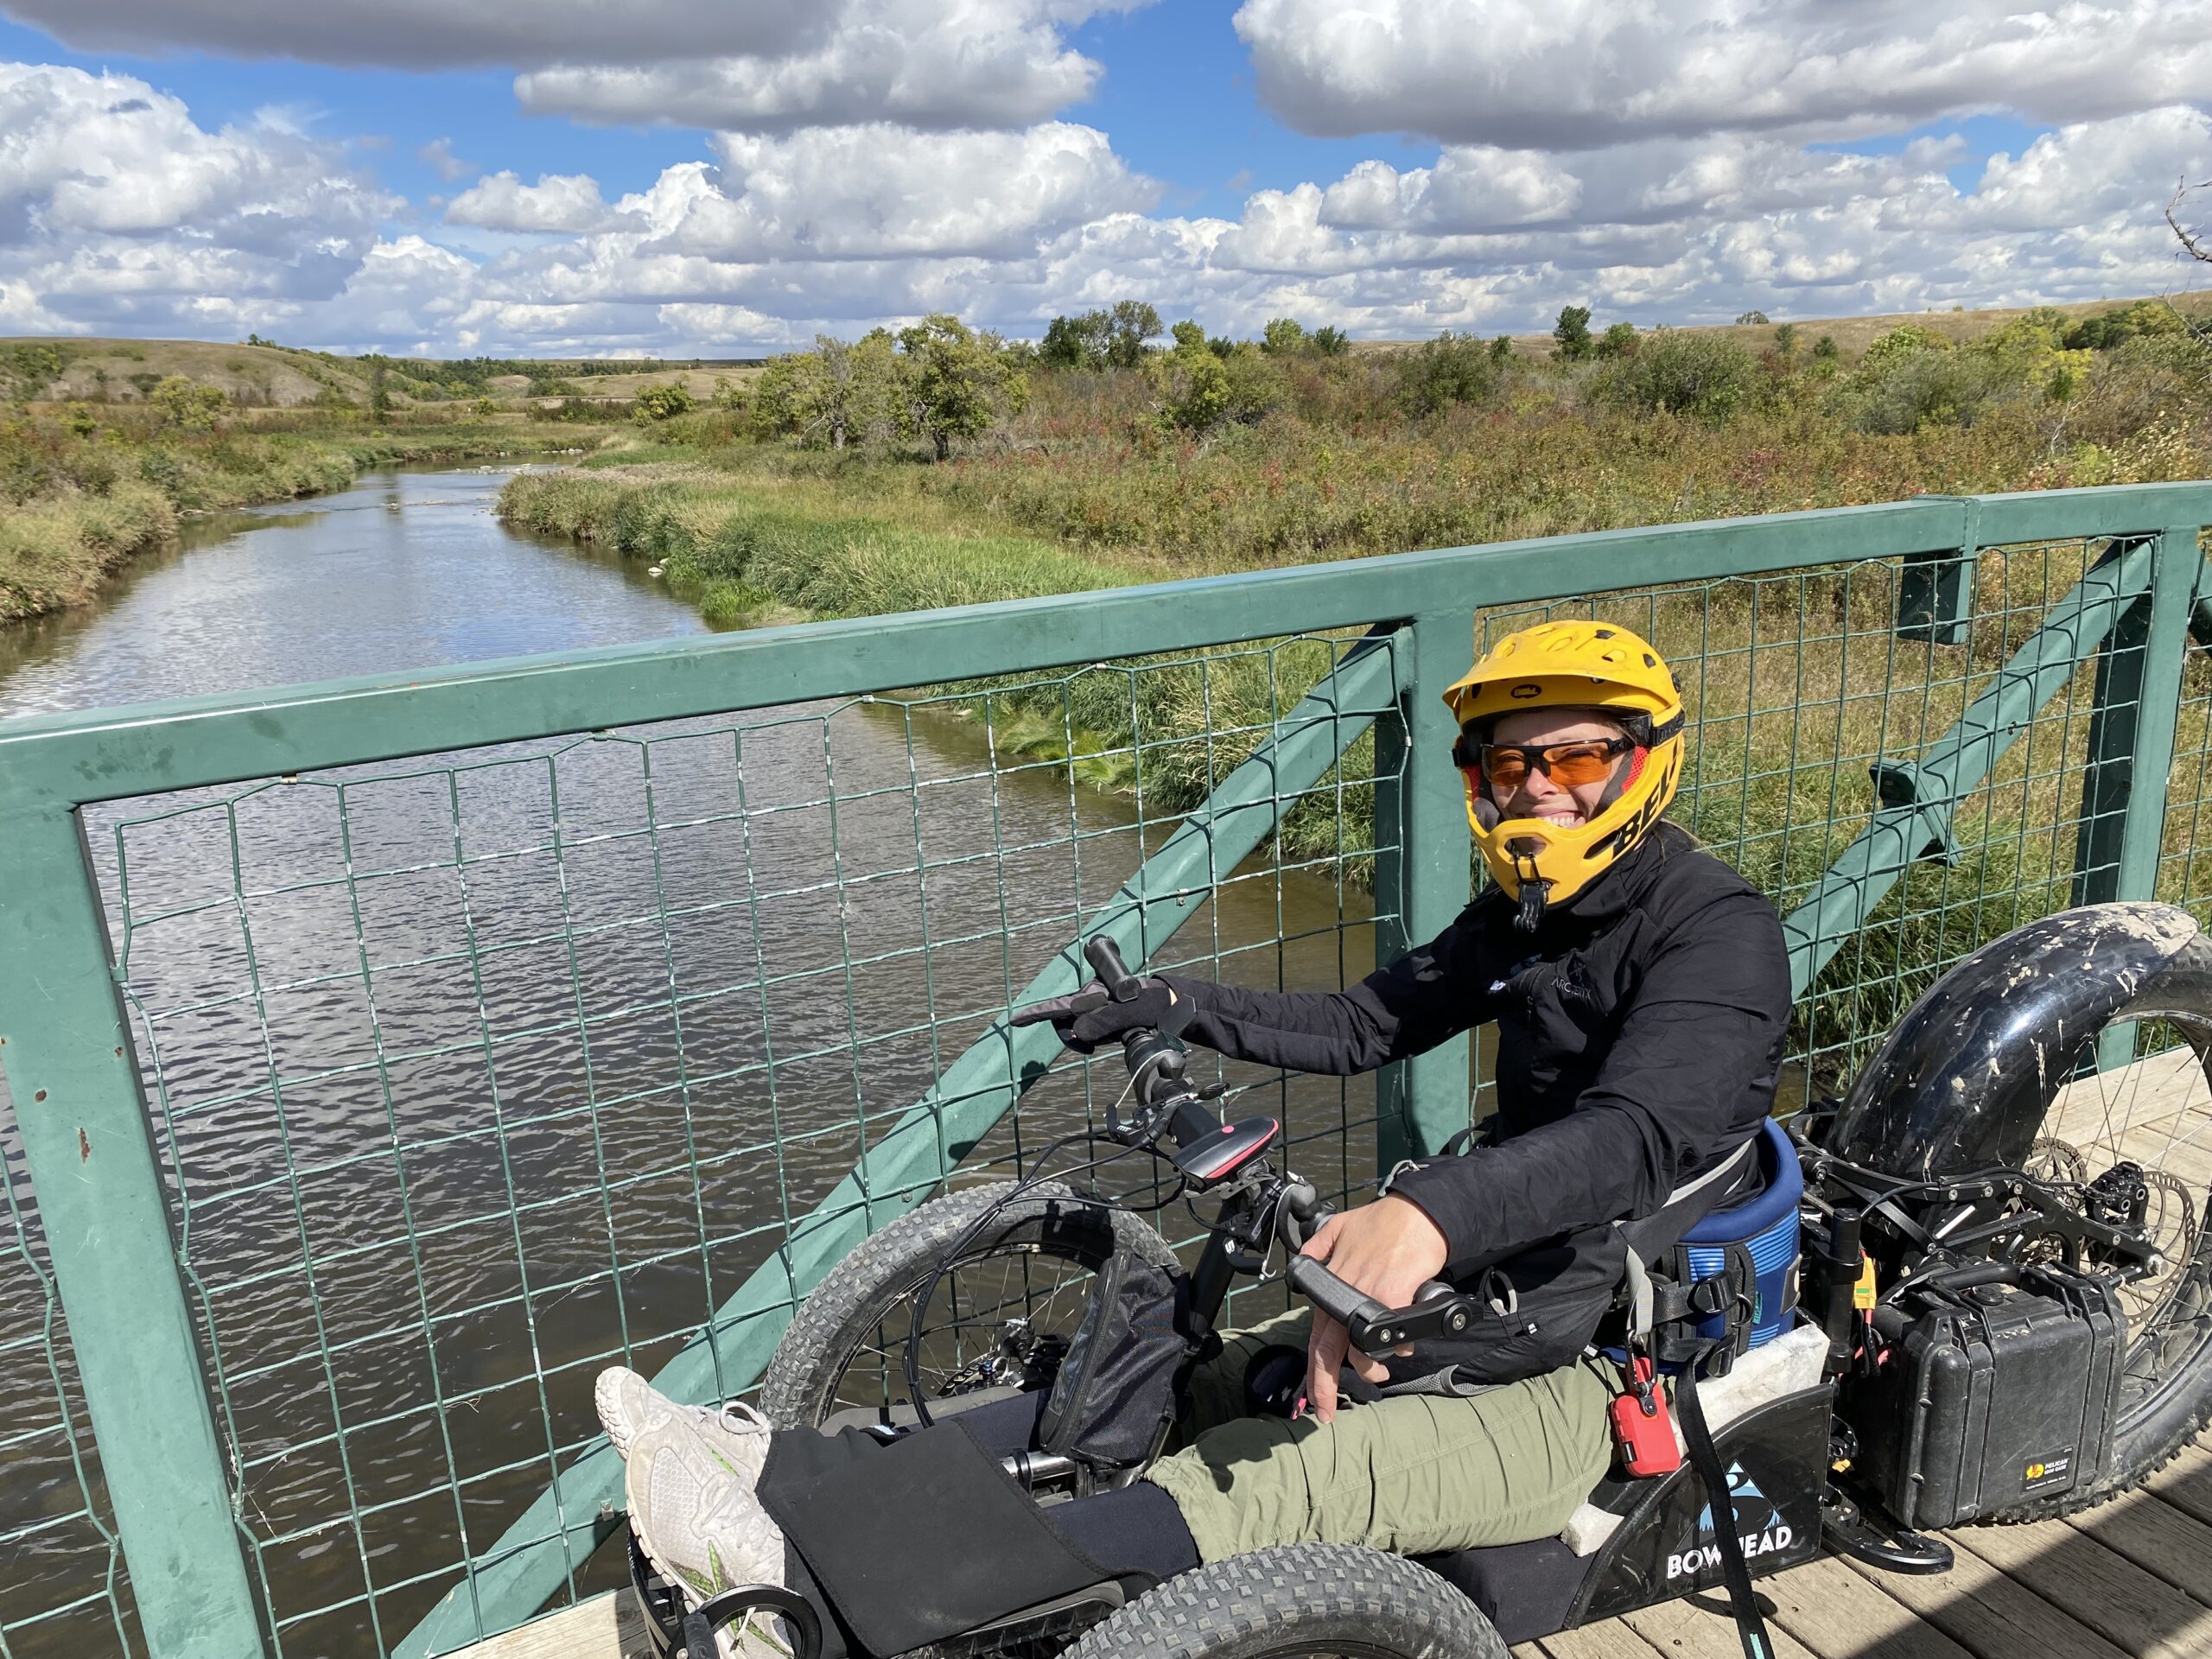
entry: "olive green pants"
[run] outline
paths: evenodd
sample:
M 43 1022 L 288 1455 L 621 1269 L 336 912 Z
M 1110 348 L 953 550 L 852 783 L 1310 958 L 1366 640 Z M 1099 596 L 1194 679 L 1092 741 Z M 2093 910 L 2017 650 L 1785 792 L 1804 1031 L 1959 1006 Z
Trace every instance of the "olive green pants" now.
M 1607 1382 L 1591 1362 L 1462 1398 L 1414 1394 L 1341 1408 L 1332 1422 L 1245 1415 L 1244 1373 L 1254 1354 L 1273 1344 L 1305 1349 L 1313 1318 L 1309 1309 L 1287 1314 L 1226 1339 L 1222 1355 L 1195 1374 L 1183 1448 L 1157 1462 L 1144 1478 L 1173 1497 L 1205 1561 L 1290 1542 L 1347 1542 L 1413 1555 L 1530 1540 L 1556 1534 L 1605 1472 L 1611 1456 Z

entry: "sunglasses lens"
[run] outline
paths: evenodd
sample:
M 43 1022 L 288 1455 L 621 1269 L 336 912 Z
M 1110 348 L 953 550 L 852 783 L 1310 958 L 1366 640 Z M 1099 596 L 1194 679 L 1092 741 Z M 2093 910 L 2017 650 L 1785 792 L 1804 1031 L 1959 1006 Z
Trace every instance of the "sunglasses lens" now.
M 1559 747 L 1548 752 L 1548 772 L 1555 781 L 1564 785 L 1580 786 L 1604 781 L 1608 776 L 1611 757 L 1605 745 L 1593 744 Z
M 1491 748 L 1481 752 L 1481 773 L 1493 785 L 1509 792 L 1521 788 L 1527 781 L 1534 759 L 1554 783 L 1564 786 L 1579 786 L 1604 782 L 1609 778 L 1616 751 L 1612 746 L 1599 741 L 1555 746 L 1535 752 L 1513 747 Z

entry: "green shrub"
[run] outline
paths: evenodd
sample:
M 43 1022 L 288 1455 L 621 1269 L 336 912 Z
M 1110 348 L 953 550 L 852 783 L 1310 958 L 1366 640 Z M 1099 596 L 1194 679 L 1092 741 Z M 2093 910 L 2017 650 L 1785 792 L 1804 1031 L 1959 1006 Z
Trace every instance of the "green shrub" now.
M 1751 402 L 1759 380 L 1757 363 L 1748 350 L 1726 336 L 1662 328 L 1643 338 L 1633 355 L 1611 362 L 1602 372 L 1598 393 L 1603 399 L 1630 410 L 1688 416 L 1718 426 Z
M 635 399 L 632 419 L 639 424 L 650 424 L 666 421 L 690 412 L 694 408 L 694 400 L 682 382 L 670 382 L 643 387 Z
M 1501 359 L 1491 346 L 1470 334 L 1456 335 L 1448 331 L 1397 359 L 1398 398 L 1407 411 L 1417 416 L 1433 415 L 1452 405 L 1486 402 L 1497 390 L 1501 378 Z

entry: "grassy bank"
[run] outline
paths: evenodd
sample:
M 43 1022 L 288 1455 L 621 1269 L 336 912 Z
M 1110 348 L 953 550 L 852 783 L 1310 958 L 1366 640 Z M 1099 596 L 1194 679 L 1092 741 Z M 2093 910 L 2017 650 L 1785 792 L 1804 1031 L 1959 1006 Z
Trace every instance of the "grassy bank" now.
M 493 422 L 377 427 L 338 412 L 301 412 L 264 422 L 181 427 L 147 410 L 79 408 L 0 418 L 0 620 L 22 619 L 89 600 L 109 572 L 134 555 L 173 540 L 181 515 L 301 498 L 345 487 L 365 467 L 464 460 L 499 454 L 571 448 L 596 440 L 597 433 L 575 427 Z
M 891 442 L 835 450 L 763 440 L 741 414 L 702 412 L 569 473 L 516 480 L 503 510 L 530 528 L 588 537 L 655 563 L 718 624 L 874 613 L 1450 544 L 1942 494 L 2203 477 L 2212 471 L 2212 397 L 2186 352 L 2159 349 L 1963 359 L 1931 346 L 1884 362 L 1766 360 L 1730 406 L 1637 396 L 1620 365 L 1496 365 L 1476 395 L 1414 414 L 1402 370 L 1378 355 L 1278 364 L 1280 400 L 1262 417 L 1191 435 L 1164 420 L 1155 383 L 1135 372 L 1046 375 L 1021 417 L 947 465 L 928 465 Z M 1789 909 L 1861 828 L 1876 804 L 1867 766 L 1930 743 L 2083 569 L 2080 547 L 1985 556 L 1974 639 L 1964 646 L 1897 646 L 1893 570 L 1871 569 L 1660 589 L 1633 568 L 1602 572 L 1604 613 L 1647 631 L 1681 667 L 1697 728 L 1691 775 L 1675 814 Z M 2087 669 L 1960 811 L 1956 861 L 1916 866 L 1800 1009 L 1800 1042 L 1838 1071 L 1959 952 L 2068 900 Z M 1141 779 L 1148 811 L 1193 805 L 1272 719 L 1327 669 L 1322 642 L 1266 642 L 1196 662 L 1140 661 L 965 691 L 999 754 L 1065 758 L 1078 779 L 1111 789 Z M 1284 828 L 1287 857 L 1346 861 L 1359 875 L 1371 840 L 1371 745 L 1363 742 Z M 2177 776 L 2193 776 L 2206 743 L 2204 665 L 2190 664 Z M 2174 815 L 2164 885 L 2182 895 L 2202 870 L 2188 812 Z M 1524 617 L 1478 617 L 1478 630 L 1517 626 Z

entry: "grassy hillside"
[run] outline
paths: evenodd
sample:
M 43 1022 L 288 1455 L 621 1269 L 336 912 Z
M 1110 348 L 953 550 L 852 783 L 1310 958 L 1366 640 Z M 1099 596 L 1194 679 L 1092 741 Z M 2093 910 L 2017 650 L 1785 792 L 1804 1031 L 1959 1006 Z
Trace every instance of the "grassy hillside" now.
M 0 397 L 57 402 L 141 404 L 165 378 L 175 376 L 222 391 L 229 403 L 243 407 L 296 408 L 321 400 L 366 404 L 366 376 L 353 360 L 262 346 L 189 341 L 38 338 L 0 339 Z

